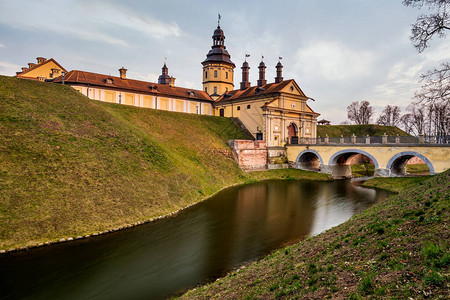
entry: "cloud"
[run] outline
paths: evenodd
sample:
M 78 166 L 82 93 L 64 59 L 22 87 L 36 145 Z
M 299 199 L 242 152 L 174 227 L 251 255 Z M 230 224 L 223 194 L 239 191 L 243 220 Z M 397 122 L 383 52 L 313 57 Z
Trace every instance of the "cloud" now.
M 180 36 L 180 27 L 174 22 L 170 23 L 166 23 L 147 15 L 139 15 L 139 13 L 125 8 L 111 7 L 102 7 L 101 9 L 106 11 L 98 21 L 112 24 L 116 26 L 127 28 L 144 34 L 153 38 L 163 38 L 167 36 Z M 103 17 L 107 14 L 107 18 Z
M 5 45 L 1 43 L 0 44 L 0 48 L 5 48 Z
M 0 61 L 0 74 L 10 76 L 15 75 L 16 72 L 20 71 L 21 67 L 21 66 L 5 62 Z
M 124 46 L 129 46 L 131 43 L 126 40 L 127 35 L 126 30 L 130 30 L 142 33 L 152 38 L 162 38 L 168 36 L 180 36 L 180 29 L 176 23 L 167 23 L 160 21 L 155 18 L 137 11 L 133 11 L 120 5 L 102 1 L 90 4 L 80 5 L 75 2 L 50 2 L 44 0 L 38 3 L 37 2 L 24 1 L 28 4 L 25 10 L 23 1 L 7 1 L 1 4 L 5 6 L 0 12 L 0 23 L 9 27 L 17 29 L 38 32 L 55 33 L 62 36 L 68 36 L 90 41 L 97 41 L 113 45 Z M 52 13 L 57 10 L 59 13 Z
M 295 67 L 305 73 L 315 76 L 322 77 L 329 80 L 344 80 L 368 75 L 371 73 L 374 57 L 372 53 L 368 51 L 358 51 L 338 42 L 318 41 L 311 43 L 305 47 L 298 49 L 295 56 L 297 61 Z

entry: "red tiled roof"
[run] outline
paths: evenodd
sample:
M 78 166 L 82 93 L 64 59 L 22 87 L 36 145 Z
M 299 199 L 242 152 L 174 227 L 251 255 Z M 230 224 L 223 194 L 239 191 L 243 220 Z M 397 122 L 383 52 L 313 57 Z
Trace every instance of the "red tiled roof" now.
M 207 101 L 214 102 L 207 93 L 203 91 L 185 88 L 136 80 L 130 79 L 122 79 L 118 77 L 95 73 L 76 70 L 73 70 L 65 75 L 64 83 L 71 84 L 78 84 L 103 87 L 106 88 L 125 90 L 132 92 L 151 94 L 155 94 L 183 98 L 190 98 L 194 100 Z M 62 79 L 62 75 L 54 80 L 55 83 L 61 83 Z M 112 83 L 107 83 L 107 79 L 112 80 Z
M 26 77 L 25 74 L 33 70 L 46 64 L 50 62 L 54 62 L 57 66 L 61 68 L 62 71 L 66 72 L 68 71 L 64 68 L 56 61 L 52 58 L 50 58 L 39 64 L 36 64 L 32 67 L 22 72 L 20 72 L 16 73 L 16 76 L 22 76 Z
M 255 86 L 250 87 L 244 90 L 239 90 L 241 89 L 231 91 L 221 96 L 217 101 L 217 102 L 221 101 L 240 100 L 243 98 L 251 97 L 257 95 L 261 95 L 274 93 L 279 92 L 288 85 L 295 81 L 292 79 L 286 80 L 279 83 L 272 83 L 266 84 L 259 88 Z

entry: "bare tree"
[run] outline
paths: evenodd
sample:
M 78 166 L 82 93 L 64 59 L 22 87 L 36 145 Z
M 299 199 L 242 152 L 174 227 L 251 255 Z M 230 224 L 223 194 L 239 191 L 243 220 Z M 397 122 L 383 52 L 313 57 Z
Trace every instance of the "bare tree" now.
M 421 75 L 421 81 L 424 83 L 421 87 L 421 91 L 415 93 L 415 98 L 420 102 L 426 104 L 441 104 L 447 105 L 450 101 L 450 63 L 446 62 L 440 64 L 440 67 Z
M 449 134 L 450 130 L 450 105 L 449 107 L 448 102 L 446 103 L 441 103 L 432 105 L 433 108 L 434 118 L 432 119 L 433 123 L 434 131 L 434 135 L 439 139 L 446 139 L 445 137 Z M 437 141 L 440 142 L 442 141 Z
M 420 76 L 423 83 L 420 91 L 416 91 L 415 96 L 416 102 L 412 104 L 418 108 L 409 108 L 410 112 L 402 117 L 402 122 L 406 128 L 413 129 L 419 134 L 423 134 L 426 132 L 430 135 L 434 135 L 443 140 L 437 142 L 445 142 L 450 131 L 450 62 L 442 62 L 440 66 Z M 450 0 L 403 0 L 403 4 L 407 6 L 420 8 L 427 7 L 430 13 L 427 15 L 421 15 L 412 26 L 410 40 L 419 53 L 423 51 L 429 46 L 429 41 L 435 36 L 443 39 L 450 28 Z
M 419 53 L 429 46 L 429 41 L 435 36 L 441 38 L 445 36 L 447 30 L 450 30 L 450 4 L 448 0 L 404 0 L 403 3 L 406 6 L 422 8 L 423 6 L 428 7 L 430 14 L 419 16 L 416 21 L 412 26 L 410 39 Z
M 426 117 L 426 108 L 424 105 L 410 104 L 407 108 L 408 113 L 404 114 L 400 119 L 400 121 L 404 128 L 406 132 L 417 135 L 423 134 L 425 133 Z
M 369 124 L 371 118 L 373 114 L 373 110 L 368 101 L 363 101 L 359 102 L 355 101 L 357 102 L 352 102 L 347 108 L 347 115 L 349 119 L 350 120 L 357 124 Z
M 396 126 L 399 124 L 400 120 L 400 107 L 396 106 L 387 105 L 377 120 L 377 124 L 389 126 Z

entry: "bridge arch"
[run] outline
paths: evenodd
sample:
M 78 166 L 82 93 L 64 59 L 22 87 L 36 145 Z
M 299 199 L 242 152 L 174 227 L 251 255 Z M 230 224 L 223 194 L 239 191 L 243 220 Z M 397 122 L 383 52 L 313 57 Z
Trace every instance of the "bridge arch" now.
M 309 170 L 317 170 L 321 168 L 324 164 L 323 165 L 323 160 L 321 156 L 317 151 L 309 149 L 306 149 L 299 153 L 297 157 L 296 162 L 298 165 L 300 169 Z
M 379 167 L 378 161 L 376 160 L 374 156 L 367 152 L 362 150 L 356 149 L 343 149 L 345 150 L 341 150 L 332 155 L 329 161 L 329 165 L 331 166 L 338 165 L 338 159 L 344 155 L 349 154 L 361 154 L 366 156 L 370 158 L 372 161 L 375 167 L 375 169 L 378 169 Z
M 412 151 L 405 151 L 395 154 L 388 162 L 386 168 L 388 170 L 394 175 L 404 175 L 406 171 L 405 170 L 406 164 L 410 158 L 415 157 L 417 157 L 423 160 L 426 164 L 428 166 L 430 175 L 434 175 L 435 173 L 434 168 L 432 164 L 426 157 L 419 153 Z

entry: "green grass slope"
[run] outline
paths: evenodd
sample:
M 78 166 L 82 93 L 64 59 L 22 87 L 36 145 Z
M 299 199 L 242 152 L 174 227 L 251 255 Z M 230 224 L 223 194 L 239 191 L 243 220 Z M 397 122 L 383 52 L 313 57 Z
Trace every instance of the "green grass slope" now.
M 449 293 L 450 239 L 449 217 L 450 213 L 450 171 L 446 171 L 403 191 L 383 202 L 375 205 L 343 224 L 299 243 L 274 252 L 264 259 L 230 274 L 209 285 L 197 288 L 181 297 L 185 299 L 360 299 L 397 299 L 448 298 Z
M 317 136 L 324 137 L 328 134 L 329 137 L 351 136 L 354 134 L 359 137 L 368 136 L 381 136 L 385 133 L 389 136 L 396 136 L 397 134 L 400 136 L 410 136 L 406 132 L 394 126 L 387 126 L 372 124 L 366 125 L 317 125 Z
M 52 84 L 0 76 L 0 249 L 6 249 L 102 231 L 169 213 L 198 201 L 229 185 L 268 178 L 303 178 L 313 176 L 320 179 L 327 179 L 323 174 L 313 174 L 292 170 L 287 171 L 244 173 L 238 168 L 227 145 L 228 139 L 242 139 L 248 138 L 230 119 L 153 110 L 99 102 L 90 100 L 68 86 Z

